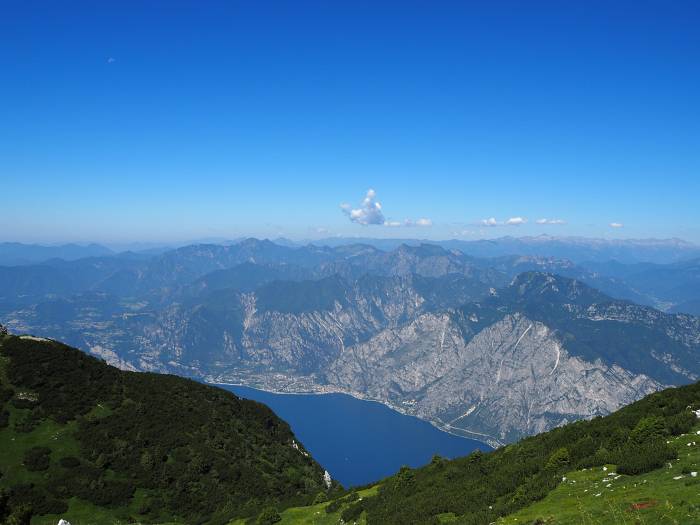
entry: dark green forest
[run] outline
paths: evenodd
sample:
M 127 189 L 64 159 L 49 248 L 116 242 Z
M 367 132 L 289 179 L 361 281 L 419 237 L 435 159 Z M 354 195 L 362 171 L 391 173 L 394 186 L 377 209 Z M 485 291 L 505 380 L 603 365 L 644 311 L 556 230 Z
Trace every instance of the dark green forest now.
M 254 518 L 267 509 L 308 504 L 325 490 L 322 469 L 295 440 L 289 426 L 264 405 L 239 398 L 229 392 L 175 376 L 121 371 L 64 344 L 0 335 L 0 443 L 7 453 L 18 441 L 41 442 L 41 446 L 26 446 L 20 458 L 0 454 L 0 522 L 19 523 L 33 515 L 59 515 L 67 511 L 72 500 L 110 509 L 119 519 L 148 522 L 182 521 L 188 523 L 224 524 L 237 517 Z

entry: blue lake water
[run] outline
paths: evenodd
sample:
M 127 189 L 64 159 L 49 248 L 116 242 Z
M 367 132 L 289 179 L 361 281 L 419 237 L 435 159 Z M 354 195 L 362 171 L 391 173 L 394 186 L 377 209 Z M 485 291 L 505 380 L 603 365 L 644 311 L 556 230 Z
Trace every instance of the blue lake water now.
M 357 399 L 343 394 L 275 394 L 247 387 L 220 385 L 241 397 L 255 400 L 266 404 L 280 417 L 289 423 L 296 436 L 319 463 L 331 473 L 332 477 L 347 487 L 366 484 L 395 473 L 403 465 L 417 467 L 428 463 L 434 454 L 450 458 L 466 455 L 475 449 L 490 450 L 488 446 L 480 442 L 452 435 L 438 429 L 426 422 L 411 416 L 402 415 L 379 403 Z

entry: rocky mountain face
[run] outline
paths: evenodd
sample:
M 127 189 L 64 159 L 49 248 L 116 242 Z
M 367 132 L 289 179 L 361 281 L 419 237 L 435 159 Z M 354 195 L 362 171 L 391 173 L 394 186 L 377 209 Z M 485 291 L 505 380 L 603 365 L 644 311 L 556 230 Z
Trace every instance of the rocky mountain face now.
M 700 319 L 689 315 L 666 314 L 652 308 L 609 297 L 635 294 L 621 281 L 555 258 L 518 256 L 478 259 L 433 245 L 403 246 L 387 252 L 365 245 L 297 248 L 252 239 L 233 246 L 208 245 L 183 248 L 115 272 L 124 283 L 122 294 L 101 291 L 99 284 L 91 290 L 0 311 L 10 328 L 63 339 L 123 368 L 172 372 L 218 382 L 234 382 L 280 391 L 339 391 L 384 402 L 400 411 L 422 417 L 451 432 L 475 437 L 497 445 L 574 420 L 605 414 L 666 385 L 686 383 L 700 378 Z

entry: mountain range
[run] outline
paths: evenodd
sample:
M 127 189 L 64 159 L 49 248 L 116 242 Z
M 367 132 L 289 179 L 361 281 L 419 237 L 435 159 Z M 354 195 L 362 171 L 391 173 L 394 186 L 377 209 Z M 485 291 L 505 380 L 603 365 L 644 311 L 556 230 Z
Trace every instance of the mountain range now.
M 249 239 L 229 245 L 192 245 L 147 257 L 109 256 L 0 268 L 0 320 L 14 331 L 59 338 L 125 369 L 168 372 L 220 383 L 240 383 L 276 391 L 338 391 L 383 402 L 397 410 L 423 418 L 448 431 L 481 439 L 495 446 L 578 419 L 602 415 L 665 386 L 690 382 L 700 377 L 700 320 L 689 313 L 673 313 L 692 303 L 699 278 L 696 259 L 670 263 L 576 262 L 551 256 L 512 255 L 484 258 L 434 244 L 402 244 L 388 251 L 366 244 L 289 246 L 265 240 Z M 663 250 L 676 249 L 687 255 L 688 245 L 662 242 Z

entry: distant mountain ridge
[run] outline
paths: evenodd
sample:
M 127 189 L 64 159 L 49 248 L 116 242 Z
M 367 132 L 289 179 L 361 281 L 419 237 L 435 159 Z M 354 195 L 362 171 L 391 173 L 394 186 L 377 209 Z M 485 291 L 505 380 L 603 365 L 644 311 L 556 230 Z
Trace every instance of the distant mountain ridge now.
M 652 262 L 662 264 L 700 257 L 700 246 L 677 238 L 665 239 L 608 239 L 577 237 L 560 237 L 547 235 L 520 237 L 506 236 L 492 239 L 464 240 L 456 239 L 436 241 L 425 240 L 357 238 L 339 237 L 311 241 L 315 245 L 335 247 L 347 244 L 361 243 L 371 245 L 384 250 L 393 250 L 402 244 L 415 245 L 423 243 L 437 245 L 449 250 L 454 249 L 475 257 L 496 257 L 512 255 L 542 256 L 569 259 L 577 263 L 588 261 L 602 262 L 616 260 L 623 263 Z
M 0 265 L 7 266 L 13 266 L 40 263 L 52 259 L 75 260 L 82 258 L 89 257 L 112 255 L 114 252 L 107 248 L 98 244 L 89 244 L 85 245 L 73 244 L 68 244 L 53 246 L 47 246 L 32 244 L 25 244 L 13 242 L 0 242 Z
M 247 239 L 231 245 L 193 245 L 145 259 L 107 257 L 24 267 L 26 278 L 17 278 L 17 268 L 0 268 L 0 319 L 12 329 L 60 338 L 126 369 L 166 371 L 219 382 L 235 382 L 282 391 L 339 391 L 378 400 L 401 411 L 420 416 L 451 432 L 473 436 L 496 445 L 576 419 L 604 414 L 664 386 L 692 381 L 700 375 L 700 328 L 697 317 L 666 314 L 649 306 L 658 303 L 652 286 L 629 285 L 624 276 L 633 265 L 616 264 L 608 276 L 596 264 L 585 265 L 554 257 L 519 255 L 479 258 L 433 244 L 405 245 L 386 251 L 362 243 L 337 246 L 282 246 L 266 240 Z M 643 267 L 671 273 L 678 283 L 690 283 L 695 276 L 691 262 L 668 265 L 647 264 Z M 56 287 L 55 275 L 63 275 L 68 288 Z

